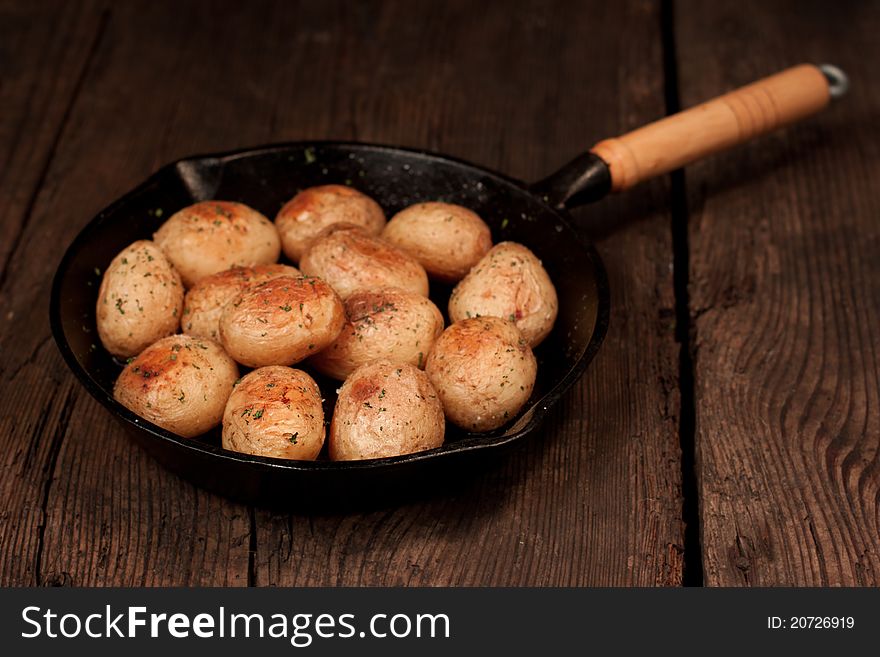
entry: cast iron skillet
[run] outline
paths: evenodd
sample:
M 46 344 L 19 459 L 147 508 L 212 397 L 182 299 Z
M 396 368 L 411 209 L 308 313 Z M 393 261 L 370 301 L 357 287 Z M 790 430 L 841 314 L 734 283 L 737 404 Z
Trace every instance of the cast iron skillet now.
M 707 152 L 731 145 L 713 133 L 701 138 L 702 152 L 669 157 L 657 164 L 651 154 L 657 142 L 679 126 L 690 130 L 704 119 L 685 112 L 631 134 L 601 143 L 546 179 L 531 186 L 462 160 L 422 151 L 367 144 L 319 141 L 283 144 L 214 155 L 187 158 L 165 166 L 133 190 L 98 214 L 80 233 L 66 251 L 54 277 L 50 306 L 51 329 L 64 359 L 86 389 L 118 419 L 131 437 L 165 466 L 205 488 L 233 498 L 270 506 L 317 507 L 388 499 L 460 478 L 463 469 L 535 432 L 553 404 L 579 378 L 599 348 L 609 321 L 609 293 L 605 271 L 597 252 L 571 229 L 566 209 L 676 167 Z M 542 260 L 556 286 L 561 308 L 552 334 L 535 350 L 539 365 L 536 388 L 526 407 L 509 425 L 487 434 L 470 434 L 448 427 L 446 443 L 438 449 L 399 457 L 350 462 L 302 462 L 252 456 L 221 449 L 218 429 L 196 439 L 183 439 L 135 415 L 112 399 L 112 387 L 121 367 L 99 344 L 95 323 L 95 306 L 101 273 L 118 252 L 137 239 L 148 239 L 173 212 L 196 201 L 215 199 L 241 201 L 273 218 L 282 204 L 303 188 L 327 183 L 350 184 L 377 200 L 389 216 L 412 203 L 428 200 L 454 202 L 475 210 L 491 227 L 494 241 L 511 240 L 526 244 Z M 757 83 L 778 95 L 779 79 L 805 73 L 796 68 Z M 319 378 L 330 414 L 338 384 Z M 444 310 L 449 291 L 432 284 L 432 297 Z M 812 93 L 827 102 L 829 93 L 826 73 Z M 759 133 L 799 117 L 782 116 Z M 746 92 L 748 87 L 711 102 L 717 103 Z M 642 156 L 635 167 L 625 159 L 633 154 Z M 791 100 L 775 98 L 782 107 Z M 628 154 L 621 160 L 615 150 Z

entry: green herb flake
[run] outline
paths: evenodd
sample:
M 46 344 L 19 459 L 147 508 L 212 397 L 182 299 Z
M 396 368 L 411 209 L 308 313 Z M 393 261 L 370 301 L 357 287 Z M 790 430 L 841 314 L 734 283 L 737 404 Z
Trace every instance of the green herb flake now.
M 261 409 L 259 410 L 254 412 L 253 414 L 253 418 L 255 419 L 259 419 L 263 416 L 264 410 L 265 409 Z
M 509 224 L 509 220 L 506 218 L 504 218 L 501 223 L 501 227 L 500 225 L 501 230 L 504 230 Z
M 179 398 L 178 396 L 178 401 L 182 403 L 184 403 L 185 399 L 185 392 L 183 391 L 181 391 Z
M 310 164 L 314 163 L 317 159 L 315 153 L 315 149 L 312 147 L 307 147 L 304 151 L 305 164 Z
M 286 434 L 289 443 L 293 445 L 296 445 L 298 441 L 298 432 L 293 432 L 295 433 Z
M 283 306 L 279 306 L 280 309 L 285 312 L 289 312 L 293 309 L 292 308 L 289 304 L 287 304 Z

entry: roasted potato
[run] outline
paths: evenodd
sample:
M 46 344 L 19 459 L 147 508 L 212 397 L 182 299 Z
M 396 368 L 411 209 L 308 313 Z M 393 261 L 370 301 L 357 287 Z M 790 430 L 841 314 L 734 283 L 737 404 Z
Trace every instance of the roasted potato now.
M 324 230 L 311 244 L 300 261 L 300 269 L 305 274 L 319 277 L 327 281 L 343 299 L 359 290 L 383 287 L 397 287 L 424 296 L 428 296 L 428 279 L 425 270 L 414 258 L 387 242 L 369 234 L 362 228 L 349 225 L 335 225 Z
M 270 365 L 292 365 L 328 346 L 338 337 L 345 320 L 344 307 L 339 297 L 327 283 L 317 278 L 304 276 L 296 277 L 282 276 L 246 288 L 225 306 L 220 318 L 219 333 L 221 344 L 235 360 L 252 368 Z
M 482 432 L 500 427 L 516 415 L 531 395 L 536 380 L 537 362 L 525 339 L 512 322 L 495 317 L 486 316 L 456 322 L 446 329 L 437 341 L 428 358 L 425 370 L 442 402 L 446 417 L 455 424 L 469 431 Z
M 98 334 L 102 344 L 113 355 L 124 357 L 135 355 L 160 338 L 173 334 L 177 329 L 183 306 L 184 291 L 180 277 L 158 247 L 152 241 L 140 240 L 132 244 L 122 251 L 112 260 L 103 277 L 99 290 L 96 311 L 96 319 Z
M 311 364 L 323 374 L 344 381 L 355 369 L 368 362 L 379 359 L 387 359 L 393 362 L 413 364 L 421 368 L 434 342 L 443 330 L 443 316 L 437 307 L 426 297 L 396 288 L 381 288 L 375 291 L 361 291 L 353 293 L 345 301 L 346 322 L 338 338 L 328 347 L 310 359 Z
M 370 235 L 379 235 L 386 221 L 382 208 L 370 197 L 350 187 L 341 185 L 323 185 L 303 190 L 281 208 L 275 220 L 285 255 L 295 262 L 299 262 L 312 239 L 316 237 L 321 230 L 333 224 L 343 223 L 362 226 Z
M 340 389 L 330 428 L 329 455 L 332 460 L 356 460 L 397 456 L 439 447 L 443 443 L 445 426 L 443 410 L 436 393 L 425 373 L 412 364 L 381 360 L 364 365 L 353 372 Z
M 251 267 L 236 267 L 202 278 L 186 293 L 181 324 L 183 333 L 196 337 L 203 337 L 219 340 L 219 320 L 225 305 L 246 288 L 254 284 L 282 276 L 299 276 L 300 272 L 294 267 L 281 264 L 270 264 Z
M 235 387 L 227 402 L 223 416 L 222 444 L 225 449 L 262 456 L 302 460 L 315 460 L 324 444 L 325 432 L 321 393 L 315 381 L 304 371 L 281 366 L 269 366 L 257 369 L 244 376 Z
M 411 255 L 424 267 L 430 277 L 448 283 L 454 283 L 462 279 L 492 247 L 490 228 L 478 215 L 467 208 L 454 204 L 438 202 L 426 202 L 412 205 L 397 213 L 384 228 L 382 237 Z
M 448 308 L 450 320 L 455 322 L 471 317 L 493 316 L 508 319 L 515 323 L 532 348 L 537 346 L 551 331 L 557 316 L 558 304 L 556 291 L 550 278 L 537 257 L 525 246 L 512 242 L 502 242 L 492 248 L 455 288 L 450 297 Z
M 127 364 L 115 383 L 114 398 L 133 412 L 155 424 L 183 437 L 191 437 L 204 433 L 220 423 L 226 403 L 238 375 L 237 365 L 216 342 L 183 335 L 176 335 L 163 338 L 149 346 Z
M 202 278 L 228 269 L 234 266 L 250 266 L 275 263 L 280 255 L 280 240 L 274 225 L 263 215 L 244 204 L 225 201 L 204 201 L 184 208 L 171 216 L 154 235 L 154 240 L 181 275 L 185 286 L 189 288 Z

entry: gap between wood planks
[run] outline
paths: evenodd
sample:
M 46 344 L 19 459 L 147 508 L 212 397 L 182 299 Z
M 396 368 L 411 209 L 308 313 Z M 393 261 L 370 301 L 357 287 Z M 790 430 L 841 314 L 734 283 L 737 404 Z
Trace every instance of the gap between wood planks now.
M 679 431 L 682 477 L 682 520 L 684 524 L 684 561 L 682 581 L 683 586 L 703 586 L 702 552 L 700 538 L 699 505 L 696 469 L 696 452 L 694 366 L 692 351 L 694 342 L 693 329 L 690 319 L 689 272 L 688 211 L 685 174 L 682 169 L 671 173 L 671 230 L 673 246 L 673 280 L 675 301 L 676 339 L 680 344 L 679 361 L 680 408 L 679 415 Z M 674 0 L 662 0 L 660 13 L 663 62 L 665 106 L 667 116 L 681 110 L 676 53 Z

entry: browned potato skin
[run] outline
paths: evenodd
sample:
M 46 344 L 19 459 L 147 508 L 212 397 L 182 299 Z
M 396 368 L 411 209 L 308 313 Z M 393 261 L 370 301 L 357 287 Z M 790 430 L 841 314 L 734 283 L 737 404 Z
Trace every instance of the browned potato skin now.
M 201 279 L 186 293 L 181 324 L 183 333 L 196 337 L 202 337 L 219 340 L 219 322 L 224 307 L 246 288 L 251 285 L 282 276 L 299 277 L 300 273 L 295 267 L 281 264 L 271 264 L 252 267 L 236 267 Z
M 179 275 L 158 247 L 151 241 L 141 240 L 135 242 L 122 251 L 114 258 L 104 274 L 99 290 L 96 308 L 96 320 L 99 337 L 104 347 L 113 355 L 124 357 L 135 355 L 160 338 L 173 334 L 177 329 L 183 306 L 183 286 Z
M 423 296 L 395 288 L 381 288 L 375 291 L 362 290 L 354 293 L 345 300 L 346 322 L 338 338 L 328 347 L 310 359 L 310 363 L 321 373 L 343 381 L 355 370 L 362 365 L 377 359 L 386 359 L 399 363 L 409 363 L 421 368 L 432 346 L 443 330 L 444 322 L 442 314 L 433 302 Z
M 330 428 L 329 453 L 331 460 L 356 460 L 389 457 L 423 451 L 441 446 L 444 438 L 445 424 L 442 406 L 433 387 L 424 372 L 410 364 L 381 360 L 361 366 L 347 379 L 340 389 Z
M 154 235 L 154 240 L 179 272 L 186 287 L 191 287 L 202 278 L 228 269 L 234 266 L 240 267 L 274 263 L 278 260 L 281 248 L 278 234 L 273 224 L 259 212 L 241 203 L 222 201 L 204 201 L 184 208 L 170 217 Z
M 319 277 L 327 281 L 343 299 L 360 289 L 374 289 L 382 287 L 397 287 L 424 296 L 428 295 L 428 279 L 424 268 L 411 256 L 381 239 L 369 234 L 361 228 L 349 225 L 337 225 L 327 228 L 311 244 L 299 263 L 301 271 L 305 274 Z
M 493 247 L 489 252 L 454 289 L 450 297 L 448 309 L 451 322 L 455 322 L 469 317 L 486 316 L 499 317 L 513 321 L 531 346 L 536 347 L 552 330 L 558 311 L 558 298 L 553 283 L 540 261 L 526 246 L 513 242 L 502 242 Z
M 341 185 L 323 185 L 303 190 L 281 208 L 275 220 L 285 255 L 295 262 L 299 262 L 311 241 L 326 227 L 334 224 L 343 223 L 361 226 L 371 235 L 378 235 L 384 227 L 386 220 L 383 210 L 372 198 L 350 187 Z
M 235 387 L 227 402 L 223 417 L 222 445 L 225 449 L 254 455 L 297 460 L 315 460 L 320 452 L 325 438 L 324 418 L 320 391 L 315 381 L 304 371 L 281 366 L 270 366 L 257 369 L 244 376 Z
M 462 279 L 492 247 L 490 228 L 477 214 L 462 206 L 440 202 L 427 202 L 413 205 L 397 213 L 384 228 L 381 237 L 412 255 L 423 266 L 431 278 L 453 284 Z
M 345 320 L 344 308 L 341 300 L 329 285 L 320 279 L 305 276 L 295 277 L 282 276 L 248 287 L 225 306 L 220 318 L 219 331 L 221 344 L 236 361 L 251 367 L 261 367 L 269 365 L 292 365 L 328 346 L 338 337 Z
M 129 362 L 116 381 L 114 388 L 114 398 L 133 412 L 155 424 L 183 437 L 192 437 L 202 434 L 220 423 L 226 403 L 238 375 L 237 365 L 216 342 L 182 335 L 165 337 L 151 345 Z
M 513 418 L 520 410 L 531 394 L 536 379 L 537 365 L 534 355 L 522 335 L 511 322 L 493 316 L 462 320 L 448 327 L 437 341 L 427 360 L 426 371 L 442 402 L 446 416 L 453 423 L 469 431 L 482 432 L 498 428 Z

